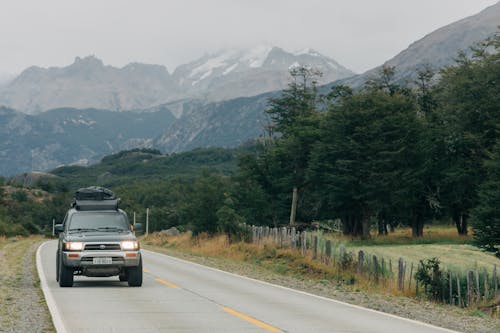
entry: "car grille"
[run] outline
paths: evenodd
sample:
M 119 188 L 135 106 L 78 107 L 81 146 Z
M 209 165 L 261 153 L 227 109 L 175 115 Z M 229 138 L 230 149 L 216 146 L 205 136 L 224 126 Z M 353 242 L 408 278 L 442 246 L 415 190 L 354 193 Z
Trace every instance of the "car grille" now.
M 120 244 L 86 244 L 85 247 L 85 251 L 102 251 L 117 250 L 121 250 Z

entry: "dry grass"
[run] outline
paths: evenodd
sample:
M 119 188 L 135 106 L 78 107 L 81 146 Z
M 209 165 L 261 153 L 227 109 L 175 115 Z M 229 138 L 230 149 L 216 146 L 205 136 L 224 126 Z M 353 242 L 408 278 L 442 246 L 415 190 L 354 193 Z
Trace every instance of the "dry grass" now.
M 372 231 L 370 240 L 362 240 L 356 239 L 340 234 L 332 234 L 328 236 L 333 240 L 345 242 L 345 243 L 354 245 L 373 246 L 379 245 L 412 244 L 469 244 L 472 240 L 472 234 L 465 236 L 458 235 L 456 228 L 454 226 L 444 225 L 430 225 L 424 227 L 423 233 L 423 237 L 419 238 L 413 238 L 411 228 L 406 227 L 402 228 L 398 228 L 393 232 L 386 235 L 379 235 Z
M 322 253 L 319 253 L 320 260 L 313 260 L 311 250 L 304 256 L 297 250 L 275 248 L 272 240 L 265 241 L 261 244 L 250 244 L 242 242 L 230 243 L 226 235 L 219 235 L 212 237 L 201 235 L 194 237 L 189 233 L 185 233 L 178 236 L 169 236 L 158 234 L 152 234 L 142 239 L 145 244 L 180 250 L 197 256 L 221 258 L 247 262 L 283 275 L 293 276 L 300 279 L 333 280 L 343 287 L 353 291 L 360 290 L 400 296 L 415 297 L 415 280 L 412 281 L 412 288 L 408 289 L 411 262 L 414 264 L 414 272 L 419 261 L 438 256 L 444 268 L 459 272 L 469 269 L 487 269 L 490 273 L 495 263 L 500 267 L 500 260 L 493 256 L 482 252 L 470 245 L 464 244 L 468 241 L 467 237 L 458 236 L 454 228 L 446 227 L 426 227 L 424 234 L 424 239 L 412 244 L 407 244 L 411 236 L 411 230 L 403 229 L 386 236 L 377 236 L 365 243 L 340 236 L 330 236 L 336 244 L 344 244 L 348 252 L 353 254 L 354 262 L 346 267 L 341 268 L 337 265 L 325 264 Z M 375 283 L 373 276 L 365 274 L 357 274 L 355 264 L 357 252 L 362 249 L 365 253 L 365 258 L 377 255 L 379 262 L 384 258 L 387 270 L 391 260 L 394 273 L 397 269 L 397 262 L 400 256 L 407 262 L 407 274 L 404 291 L 397 290 L 396 279 L 389 277 L 380 277 L 379 284 Z M 427 241 L 436 244 L 425 244 Z
M 330 280 L 337 281 L 338 285 L 350 290 L 366 290 L 397 295 L 411 295 L 411 292 L 401 292 L 397 289 L 392 280 L 381 279 L 380 284 L 375 284 L 375 281 L 367 276 L 356 274 L 354 265 L 342 268 L 332 264 L 327 265 L 323 260 L 314 260 L 310 251 L 305 257 L 297 250 L 276 248 L 272 242 L 264 242 L 260 245 L 242 242 L 230 243 L 226 235 L 219 235 L 211 237 L 204 235 L 194 237 L 189 233 L 184 233 L 178 236 L 168 236 L 155 233 L 142 238 L 142 244 L 178 250 L 194 255 L 205 257 L 212 257 L 247 262 L 282 275 L 292 276 L 299 279 Z
M 20 285 L 23 269 L 20 267 L 25 253 L 32 244 L 34 242 L 39 241 L 40 237 L 18 238 L 9 238 L 1 237 L 0 242 L 0 298 L 3 302 L 0 302 L 0 321 L 3 327 L 12 327 L 18 319 L 18 315 L 17 310 L 11 306 L 13 304 L 16 297 L 16 292 Z

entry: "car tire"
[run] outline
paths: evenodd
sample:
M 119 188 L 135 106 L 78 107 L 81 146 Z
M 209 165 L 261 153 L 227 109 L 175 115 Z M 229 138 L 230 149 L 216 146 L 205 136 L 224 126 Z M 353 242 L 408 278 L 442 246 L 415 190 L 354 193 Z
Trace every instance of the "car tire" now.
M 59 254 L 57 250 L 56 255 L 56 281 L 59 282 Z
M 119 274 L 119 281 L 123 282 L 128 281 L 128 276 L 127 272 L 123 272 L 125 273 Z
M 140 258 L 138 266 L 132 267 L 128 267 L 128 279 L 127 279 L 129 287 L 139 287 L 142 285 L 143 275 L 142 262 L 142 258 Z
M 66 266 L 62 261 L 60 257 L 59 259 L 59 283 L 60 287 L 72 287 L 73 283 L 74 271 L 72 267 Z

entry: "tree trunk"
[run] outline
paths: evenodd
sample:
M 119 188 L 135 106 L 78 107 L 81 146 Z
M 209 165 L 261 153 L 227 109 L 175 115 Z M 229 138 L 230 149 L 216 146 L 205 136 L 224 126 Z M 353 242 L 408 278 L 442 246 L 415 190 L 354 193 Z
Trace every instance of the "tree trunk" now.
M 295 223 L 296 214 L 297 200 L 297 187 L 295 186 L 293 187 L 292 200 L 290 218 L 290 225 L 294 225 Z
M 361 224 L 362 238 L 363 239 L 370 239 L 370 214 L 366 213 L 363 213 Z
M 453 218 L 455 222 L 457 229 L 458 234 L 461 235 L 467 235 L 468 233 L 468 216 L 465 214 L 461 214 L 455 214 Z
M 415 215 L 412 222 L 412 237 L 414 238 L 418 238 L 423 236 L 423 231 L 424 219 L 422 213 L 418 211 L 413 215 Z
M 379 214 L 378 219 L 378 234 L 381 235 L 387 235 L 387 223 L 385 219 L 385 214 Z

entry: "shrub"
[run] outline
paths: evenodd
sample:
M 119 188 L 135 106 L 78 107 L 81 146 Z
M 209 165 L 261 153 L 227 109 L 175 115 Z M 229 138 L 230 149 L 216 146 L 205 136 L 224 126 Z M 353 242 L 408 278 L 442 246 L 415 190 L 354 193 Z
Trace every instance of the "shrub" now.
M 424 286 L 424 292 L 433 299 L 437 300 L 442 296 L 443 274 L 440 268 L 440 262 L 438 258 L 435 257 L 430 259 L 425 260 L 420 260 L 420 264 L 415 276 L 418 282 Z

